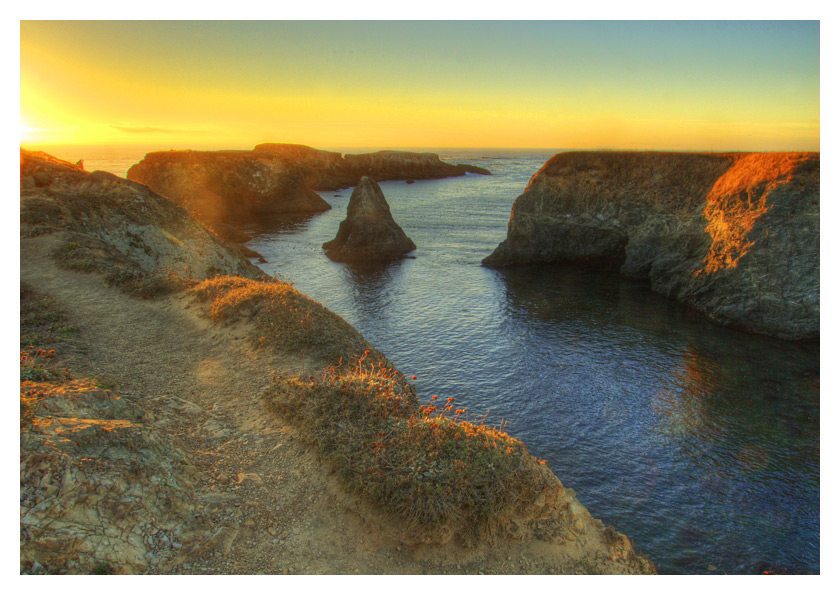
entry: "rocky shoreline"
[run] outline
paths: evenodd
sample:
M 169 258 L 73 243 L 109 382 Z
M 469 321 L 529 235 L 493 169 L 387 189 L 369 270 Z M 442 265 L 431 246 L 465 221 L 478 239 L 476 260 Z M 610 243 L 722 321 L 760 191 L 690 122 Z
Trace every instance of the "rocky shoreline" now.
M 476 525 L 445 524 L 439 538 L 417 541 L 386 511 L 333 477 L 302 440 L 295 416 L 278 416 L 263 396 L 270 387 L 272 403 L 338 390 L 314 379 L 330 366 L 365 354 L 390 371 L 392 365 L 347 322 L 279 280 L 265 277 L 235 246 L 215 236 L 180 207 L 141 184 L 99 172 L 90 173 L 49 156 L 21 151 L 21 340 L 34 343 L 21 350 L 21 573 L 349 573 L 516 573 L 656 573 L 653 564 L 636 552 L 628 538 L 593 518 L 570 491 L 516 440 L 492 430 L 405 410 L 389 423 L 437 424 L 463 434 L 463 444 L 486 435 L 517 447 L 497 453 L 491 441 L 481 443 L 499 458 L 516 457 L 511 472 L 539 479 L 537 487 L 524 483 L 518 499 L 500 501 L 501 511 Z M 478 526 L 483 532 L 468 544 L 462 538 Z M 413 390 L 404 378 L 397 380 L 409 396 Z
M 183 207 L 197 218 L 212 225 L 251 222 L 278 215 L 321 212 L 331 207 L 314 191 L 321 190 L 334 190 L 356 185 L 364 175 L 376 181 L 432 179 L 460 176 L 470 173 L 490 175 L 488 170 L 470 165 L 453 165 L 442 162 L 436 154 L 395 151 L 344 155 L 340 153 L 320 150 L 302 145 L 267 143 L 256 146 L 253 151 L 172 151 L 148 153 L 142 161 L 129 168 L 127 178 L 141 183 Z
M 506 239 L 483 262 L 484 266 L 503 267 L 531 263 L 569 262 L 598 267 L 632 278 L 649 280 L 652 289 L 697 309 L 717 323 L 785 339 L 814 340 L 819 337 L 819 217 L 820 153 L 745 153 L 571 152 L 555 155 L 532 178 L 523 194 L 514 201 Z

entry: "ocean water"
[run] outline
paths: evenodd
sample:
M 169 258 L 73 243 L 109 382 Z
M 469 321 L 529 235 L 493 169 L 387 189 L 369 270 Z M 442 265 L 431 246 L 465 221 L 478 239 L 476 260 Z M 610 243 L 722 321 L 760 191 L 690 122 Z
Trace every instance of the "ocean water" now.
M 645 283 L 559 266 L 532 266 L 501 270 L 484 269 L 479 263 L 504 239 L 513 201 L 553 152 L 486 150 L 458 152 L 439 150 L 442 158 L 453 163 L 472 163 L 490 169 L 495 175 L 381 184 L 395 219 L 418 247 L 410 259 L 380 267 L 357 268 L 326 259 L 320 245 L 334 237 L 353 189 L 320 193 L 334 208 L 322 214 L 272 222 L 247 230 L 256 235 L 247 246 L 265 255 L 264 271 L 293 281 L 297 288 L 346 318 L 408 375 L 414 375 L 421 400 L 435 394 L 456 399 L 456 405 L 494 421 L 507 420 L 509 433 L 523 440 L 533 454 L 545 459 L 566 487 L 573 488 L 591 514 L 629 536 L 663 573 L 820 573 L 819 345 L 780 341 L 718 327 L 697 313 L 650 291 Z M 122 175 L 143 155 L 84 160 L 87 169 L 103 169 Z

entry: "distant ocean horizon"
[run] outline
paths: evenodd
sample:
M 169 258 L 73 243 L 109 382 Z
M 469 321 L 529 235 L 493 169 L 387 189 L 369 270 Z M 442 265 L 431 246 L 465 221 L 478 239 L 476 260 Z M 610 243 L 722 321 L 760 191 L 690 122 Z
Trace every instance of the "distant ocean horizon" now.
M 34 151 L 43 151 L 57 158 L 74 163 L 83 160 L 84 168 L 88 171 L 103 170 L 124 178 L 130 167 L 144 158 L 147 153 L 174 150 L 178 151 L 189 150 L 203 151 L 252 150 L 259 143 L 249 146 L 238 145 L 224 146 L 216 144 L 199 145 L 195 144 L 175 143 L 171 145 L 165 144 L 73 144 L 21 143 L 21 148 Z M 346 154 L 374 152 L 385 150 L 437 153 L 443 161 L 465 153 L 476 153 L 478 159 L 488 159 L 501 158 L 507 154 L 550 154 L 583 149 L 565 148 L 554 149 L 548 148 L 470 147 L 421 147 L 347 146 L 318 146 L 301 143 L 285 143 L 281 141 L 265 141 L 281 144 L 300 144 L 320 150 L 330 151 Z
M 202 144 L 180 143 L 87 144 L 22 143 L 21 148 L 34 151 L 43 151 L 57 158 L 74 163 L 81 159 L 87 171 L 103 170 L 124 178 L 130 167 L 144 158 L 147 153 L 174 150 L 218 151 L 231 150 L 252 150 L 258 143 L 251 145 L 233 144 L 228 146 L 216 143 Z M 454 160 L 465 155 L 477 160 L 506 158 L 505 155 L 553 155 L 564 152 L 577 151 L 628 151 L 645 152 L 650 151 L 703 153 L 714 152 L 721 153 L 746 152 L 734 150 L 674 148 L 670 149 L 647 148 L 633 149 L 613 147 L 580 148 L 576 147 L 449 147 L 371 146 L 318 146 L 309 144 L 280 141 L 265 141 L 266 143 L 299 144 L 317 149 L 345 154 L 365 153 L 385 150 L 436 153 L 443 160 Z

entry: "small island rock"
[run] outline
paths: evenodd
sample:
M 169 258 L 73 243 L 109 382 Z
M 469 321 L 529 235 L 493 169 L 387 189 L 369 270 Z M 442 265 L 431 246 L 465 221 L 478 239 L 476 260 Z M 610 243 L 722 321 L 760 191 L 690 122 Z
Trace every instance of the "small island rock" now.
M 341 262 L 379 262 L 401 258 L 416 248 L 415 244 L 408 238 L 402 229 L 393 219 L 389 206 L 379 185 L 368 176 L 363 176 L 353 192 L 347 208 L 347 217 L 340 225 L 336 238 L 323 244 L 327 256 L 333 260 Z

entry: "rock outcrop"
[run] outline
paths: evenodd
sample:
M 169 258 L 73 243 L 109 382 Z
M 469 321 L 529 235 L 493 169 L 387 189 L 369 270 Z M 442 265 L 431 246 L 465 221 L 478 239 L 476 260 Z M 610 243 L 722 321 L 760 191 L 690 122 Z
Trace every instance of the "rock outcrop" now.
M 270 154 L 242 151 L 171 151 L 150 153 L 140 162 L 129 169 L 127 178 L 146 185 L 183 207 L 197 218 L 212 225 L 218 223 L 246 223 L 277 215 L 311 213 L 329 210 L 329 204 L 307 186 L 302 172 L 277 160 Z
M 142 183 L 179 204 L 203 221 L 215 225 L 226 222 L 252 222 L 276 215 L 320 212 L 331 208 L 314 190 L 332 190 L 352 186 L 364 175 L 379 181 L 388 180 L 444 178 L 472 173 L 490 174 L 485 169 L 463 164 L 453 165 L 442 162 L 436 154 L 391 151 L 343 156 L 339 153 L 314 149 L 303 145 L 272 143 L 256 145 L 254 151 L 173 151 L 148 153 L 143 160 L 129 169 L 127 178 Z
M 442 162 L 437 154 L 385 150 L 374 153 L 360 154 L 349 154 L 344 157 L 348 168 L 356 177 L 365 175 L 379 181 L 413 179 L 434 179 L 461 176 L 467 173 L 479 173 L 485 175 L 491 175 L 488 170 L 474 166 L 462 164 L 453 165 Z
M 195 221 L 185 210 L 141 184 L 102 171 L 86 172 L 80 167 L 44 154 L 21 150 L 20 181 L 21 234 L 27 237 L 57 232 L 67 233 L 73 237 L 70 245 L 78 246 L 84 244 L 92 254 L 119 260 L 137 273 L 172 271 L 185 277 L 204 278 L 221 271 L 256 278 L 263 273 L 245 257 L 241 247 L 226 242 Z
M 718 154 L 602 152 L 572 152 L 555 155 L 533 176 L 524 193 L 515 200 L 506 238 L 484 262 L 484 266 L 499 267 L 528 263 L 572 262 L 593 264 L 632 278 L 649 279 L 653 290 L 695 307 L 717 323 L 788 339 L 812 339 L 819 336 L 819 222 L 820 158 L 819 153 L 770 153 Z
M 352 194 L 347 209 L 347 217 L 340 225 L 336 238 L 323 244 L 327 256 L 335 261 L 360 263 L 386 261 L 401 258 L 416 248 L 415 244 L 408 238 L 402 229 L 393 219 L 389 206 L 379 185 L 369 177 L 365 176 L 359 182 Z

